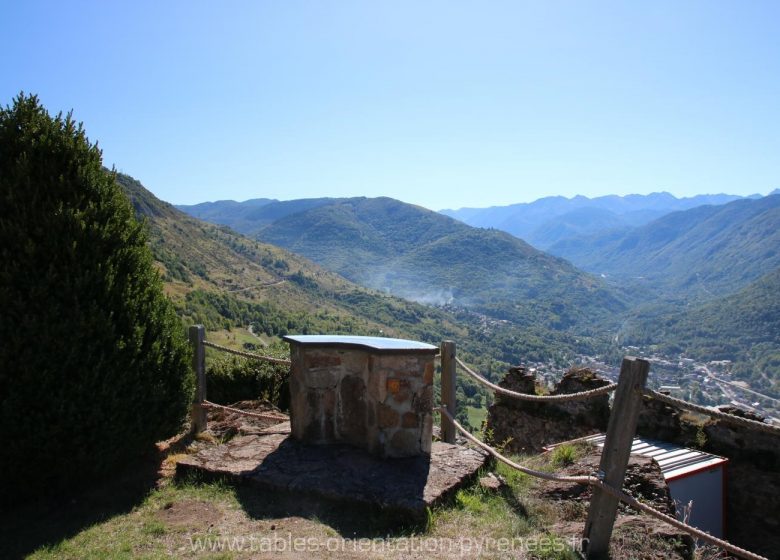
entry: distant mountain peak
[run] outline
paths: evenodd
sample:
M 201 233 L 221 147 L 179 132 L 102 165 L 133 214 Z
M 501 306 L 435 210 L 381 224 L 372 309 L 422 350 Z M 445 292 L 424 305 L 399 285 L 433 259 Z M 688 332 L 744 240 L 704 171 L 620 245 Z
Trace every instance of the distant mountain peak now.
M 567 239 L 614 229 L 618 227 L 638 227 L 672 212 L 685 210 L 704 205 L 721 205 L 746 197 L 724 194 L 709 194 L 678 198 L 666 190 L 647 194 L 607 195 L 591 198 L 581 195 L 568 198 L 561 196 L 544 197 L 533 202 L 483 208 L 465 208 L 458 210 L 442 210 L 441 213 L 476 227 L 501 229 L 528 242 L 539 249 L 547 249 L 554 244 Z M 593 214 L 589 217 L 584 210 L 591 210 Z
M 645 271 L 644 276 L 657 287 L 679 294 L 687 293 L 706 298 L 736 290 L 771 270 L 780 267 L 780 257 L 775 249 L 780 245 L 780 199 L 776 197 L 761 197 L 760 199 L 742 198 L 723 205 L 708 204 L 670 213 L 644 225 L 566 239 L 549 247 L 549 251 L 593 273 L 605 273 L 612 277 L 628 278 L 636 273 L 636 267 L 641 266 Z

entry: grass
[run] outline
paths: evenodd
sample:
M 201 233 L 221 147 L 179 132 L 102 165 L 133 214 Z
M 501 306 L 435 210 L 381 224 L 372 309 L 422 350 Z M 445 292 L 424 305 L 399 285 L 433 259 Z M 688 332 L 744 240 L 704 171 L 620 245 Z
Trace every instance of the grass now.
M 252 344 L 261 349 L 263 343 L 257 337 L 244 328 L 235 327 L 230 330 L 208 331 L 208 340 L 211 342 L 239 350 L 246 350 L 243 345 L 246 343 Z
M 179 484 L 170 484 L 149 494 L 143 502 L 128 513 L 115 516 L 101 523 L 95 524 L 83 530 L 71 538 L 65 539 L 55 544 L 41 547 L 27 558 L 34 560 L 105 559 L 170 558 L 171 554 L 187 556 L 188 537 L 198 535 L 197 531 L 186 525 L 172 526 L 164 521 L 160 514 L 176 504 L 195 502 L 211 504 L 216 509 L 234 509 L 239 506 L 233 489 L 220 483 L 204 484 L 183 483 Z
M 75 526 L 59 532 L 59 537 L 40 537 L 20 555 L 0 553 L 1 558 L 14 558 L 29 554 L 32 560 L 179 558 L 234 560 L 272 556 L 286 559 L 335 558 L 368 559 L 422 557 L 438 560 L 453 558 L 534 558 L 546 560 L 567 560 L 579 557 L 573 548 L 576 538 L 553 534 L 550 528 L 559 523 L 584 518 L 586 504 L 544 498 L 537 480 L 499 462 L 489 467 L 502 483 L 498 490 L 488 489 L 476 482 L 459 489 L 450 502 L 429 510 L 425 523 L 399 525 L 397 514 L 360 511 L 351 507 L 308 503 L 304 497 L 260 491 L 255 488 L 189 479 L 171 479 L 172 465 L 194 446 L 209 445 L 202 441 L 171 447 L 156 465 L 164 466 L 153 485 L 145 491 L 135 491 L 136 499 L 121 506 L 96 512 L 127 481 L 119 480 L 100 491 L 103 497 L 84 500 L 90 515 Z M 42 527 L 58 521 L 40 509 L 18 513 L 17 527 L 38 524 Z M 557 459 L 551 454 L 512 458 L 537 469 L 553 470 Z M 641 535 L 620 532 L 619 549 L 634 554 L 644 545 Z M 560 452 L 565 459 L 576 460 L 585 450 L 575 445 L 571 451 Z M 298 541 L 303 548 L 294 550 L 288 547 Z M 280 546 L 286 547 L 283 554 L 277 554 Z
M 467 409 L 468 420 L 470 425 L 476 429 L 479 430 L 482 425 L 483 421 L 487 418 L 487 408 L 479 408 L 468 406 Z
M 578 557 L 571 547 L 562 539 L 555 535 L 550 535 L 545 528 L 549 520 L 546 509 L 538 507 L 539 503 L 532 495 L 531 490 L 536 482 L 531 477 L 501 463 L 497 463 L 493 470 L 504 483 L 499 491 L 488 490 L 477 484 L 461 489 L 456 493 L 454 507 L 439 508 L 433 513 L 427 534 L 434 538 L 462 539 L 464 546 L 483 547 L 486 551 L 485 557 L 516 557 L 521 550 L 535 558 L 554 560 L 574 559 Z
M 423 555 L 429 558 L 473 557 L 490 558 L 506 557 L 502 550 L 533 552 L 535 558 L 562 560 L 576 557 L 562 540 L 545 530 L 546 513 L 527 496 L 535 481 L 525 475 L 499 463 L 493 470 L 505 483 L 499 491 L 485 489 L 474 483 L 458 491 L 451 503 L 430 511 L 427 523 L 388 530 L 379 518 L 338 508 L 327 511 L 312 511 L 308 514 L 290 513 L 280 501 L 268 494 L 216 482 L 205 483 L 194 479 L 166 480 L 131 507 L 85 526 L 58 540 L 38 546 L 28 557 L 33 560 L 122 559 L 200 558 L 229 560 L 257 557 L 261 544 L 273 546 L 274 539 L 301 539 L 320 547 L 319 554 L 286 552 L 282 558 L 405 558 L 418 547 L 433 547 Z M 172 463 L 183 454 L 178 450 L 164 458 L 164 463 Z M 348 547 L 332 553 L 325 546 Z M 358 548 L 369 544 L 375 548 L 367 552 Z M 230 546 L 247 548 L 243 550 L 229 550 Z
M 563 467 L 574 463 L 577 457 L 577 452 L 574 446 L 570 444 L 563 444 L 556 446 L 552 452 L 551 459 L 552 464 L 557 467 Z

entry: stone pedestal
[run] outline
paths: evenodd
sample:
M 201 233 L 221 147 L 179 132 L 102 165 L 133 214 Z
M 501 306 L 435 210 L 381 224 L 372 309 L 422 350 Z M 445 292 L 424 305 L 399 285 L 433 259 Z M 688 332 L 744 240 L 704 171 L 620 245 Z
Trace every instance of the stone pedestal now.
M 346 443 L 365 449 L 379 457 L 408 457 L 431 453 L 434 358 L 439 349 L 435 346 L 408 340 L 350 336 L 309 336 L 285 336 L 291 347 L 290 414 L 292 436 L 301 441 L 315 444 Z

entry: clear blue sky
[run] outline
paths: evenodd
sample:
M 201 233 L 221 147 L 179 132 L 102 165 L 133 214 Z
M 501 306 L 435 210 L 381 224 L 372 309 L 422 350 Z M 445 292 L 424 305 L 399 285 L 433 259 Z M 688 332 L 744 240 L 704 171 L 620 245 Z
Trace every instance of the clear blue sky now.
M 389 196 L 435 209 L 506 204 L 552 195 L 646 193 L 663 190 L 682 196 L 704 193 L 764 194 L 780 186 L 780 1 L 558 2 L 362 1 L 72 1 L 0 0 L 0 102 L 6 106 L 20 90 L 37 94 L 51 112 L 72 110 L 103 150 L 104 162 L 139 179 L 158 196 L 173 203 L 264 197 L 284 199 L 323 196 Z

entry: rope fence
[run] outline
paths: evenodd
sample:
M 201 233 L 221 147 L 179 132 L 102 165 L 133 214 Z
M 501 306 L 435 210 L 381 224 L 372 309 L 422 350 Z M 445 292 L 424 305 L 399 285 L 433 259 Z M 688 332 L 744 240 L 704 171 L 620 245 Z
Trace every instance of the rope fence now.
M 281 422 L 289 420 L 288 416 L 274 413 L 257 413 L 217 404 L 207 400 L 207 386 L 205 360 L 205 351 L 207 347 L 230 354 L 249 359 L 287 366 L 291 365 L 291 361 L 284 359 L 236 350 L 205 340 L 205 328 L 201 325 L 194 325 L 189 328 L 188 338 L 193 349 L 192 365 L 196 378 L 196 388 L 195 397 L 192 407 L 192 421 L 191 432 L 196 434 L 207 429 L 208 421 L 207 413 L 208 409 L 217 410 L 224 410 L 245 416 Z
M 583 540 L 587 545 L 588 558 L 607 554 L 616 517 L 619 501 L 686 532 L 696 538 L 722 548 L 730 553 L 749 560 L 766 560 L 766 558 L 727 542 L 654 509 L 622 491 L 627 466 L 643 398 L 647 396 L 675 407 L 711 416 L 729 423 L 774 434 L 780 433 L 780 427 L 736 416 L 678 399 L 646 388 L 649 364 L 647 360 L 629 357 L 623 359 L 618 383 L 612 383 L 590 390 L 574 393 L 551 395 L 537 395 L 516 392 L 493 383 L 466 365 L 456 354 L 455 342 L 443 340 L 439 359 L 441 366 L 441 406 L 437 409 L 441 414 L 442 439 L 447 443 L 454 444 L 457 431 L 470 442 L 507 465 L 530 476 L 547 480 L 588 485 L 593 489 Z M 506 397 L 525 401 L 555 403 L 583 400 L 615 392 L 598 473 L 585 476 L 564 476 L 525 467 L 505 457 L 488 445 L 479 440 L 455 420 L 456 404 L 456 380 L 458 367 L 479 383 Z M 196 394 L 192 410 L 192 431 L 196 433 L 205 430 L 207 425 L 207 410 L 222 410 L 245 416 L 280 422 L 289 421 L 287 416 L 277 412 L 259 413 L 217 404 L 206 400 L 205 352 L 206 347 L 237 356 L 287 366 L 291 366 L 291 360 L 236 350 L 205 340 L 205 329 L 201 324 L 189 329 L 189 339 L 193 349 L 193 368 L 197 377 Z
M 291 361 L 287 359 L 273 357 L 232 349 L 209 341 L 203 340 L 202 345 L 230 354 L 250 359 L 284 365 L 291 365 Z
M 474 436 L 452 417 L 445 407 L 439 407 L 439 412 L 452 421 L 458 430 L 466 439 L 496 458 L 519 471 L 531 476 L 545 480 L 586 484 L 590 484 L 591 476 L 562 476 L 532 469 L 523 466 L 510 460 L 491 447 L 484 443 Z
M 721 411 L 672 397 L 646 388 L 643 393 L 647 396 L 675 407 L 684 409 L 706 415 L 733 424 L 774 434 L 780 434 L 780 426 L 778 426 L 729 414 Z
M 584 538 L 588 544 L 588 558 L 607 554 L 619 502 L 652 516 L 705 542 L 715 545 L 732 554 L 750 560 L 766 560 L 766 558 L 739 547 L 650 507 L 622 491 L 627 466 L 643 396 L 648 396 L 678 408 L 700 413 L 737 425 L 774 434 L 780 433 L 780 426 L 743 418 L 678 399 L 646 388 L 649 361 L 630 357 L 624 358 L 618 383 L 612 383 L 596 389 L 577 393 L 554 395 L 531 395 L 510 390 L 493 383 L 477 373 L 456 356 L 454 341 L 445 341 L 441 346 L 442 366 L 442 405 L 439 409 L 442 417 L 442 434 L 446 442 L 454 444 L 456 431 L 470 442 L 516 470 L 540 479 L 589 485 L 594 488 L 585 531 Z M 475 380 L 499 394 L 518 400 L 536 402 L 564 402 L 586 399 L 616 391 L 598 475 L 578 476 L 563 476 L 531 469 L 512 461 L 478 439 L 455 420 L 456 401 L 454 388 L 458 367 Z
M 767 558 L 746 550 L 691 526 L 640 502 L 635 498 L 605 483 L 598 477 L 593 475 L 585 476 L 567 476 L 557 475 L 524 467 L 502 455 L 498 451 L 479 440 L 455 420 L 444 406 L 437 409 L 449 420 L 466 439 L 479 447 L 497 459 L 515 469 L 528 475 L 545 480 L 583 484 L 599 488 L 635 509 L 646 513 L 679 529 L 697 538 L 715 545 L 731 553 L 748 560 L 768 560 Z
M 261 419 L 276 420 L 282 422 L 290 420 L 287 416 L 281 413 L 278 414 L 274 413 L 257 413 L 236 408 L 217 404 L 207 400 L 204 400 L 201 404 L 201 406 L 207 409 L 225 410 L 226 411 L 236 413 L 244 416 L 253 417 Z
M 564 402 L 587 399 L 606 394 L 616 390 L 617 384 L 613 383 L 594 389 L 582 392 L 553 395 L 535 395 L 516 392 L 499 386 L 491 382 L 468 367 L 461 359 L 456 357 L 455 361 L 467 374 L 482 384 L 492 389 L 497 393 L 520 400 L 535 402 Z

